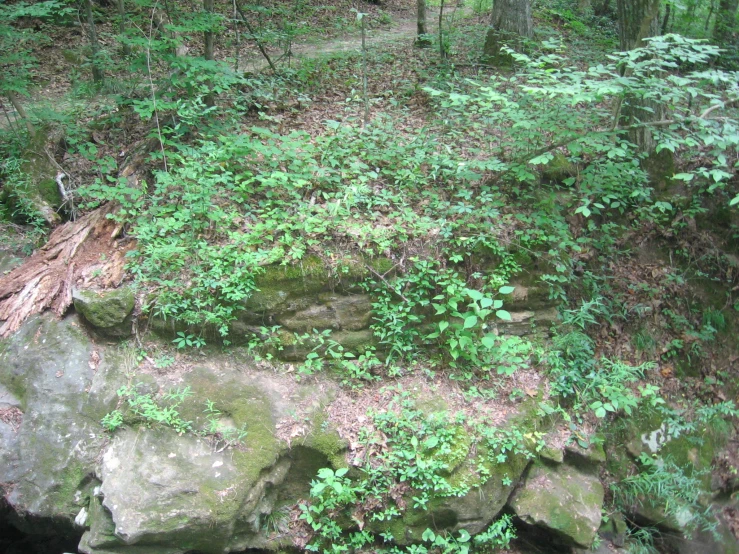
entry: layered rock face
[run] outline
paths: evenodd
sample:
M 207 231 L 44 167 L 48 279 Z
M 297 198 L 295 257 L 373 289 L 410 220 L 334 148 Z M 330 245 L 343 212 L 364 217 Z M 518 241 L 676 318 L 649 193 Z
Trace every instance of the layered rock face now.
M 279 374 L 274 367 L 260 366 L 241 349 L 195 354 L 173 372 L 151 360 L 142 372 L 138 362 L 147 355 L 137 346 L 117 342 L 131 334 L 132 293 L 76 292 L 77 312 L 60 321 L 50 316 L 37 317 L 0 345 L 0 488 L 5 500 L 0 506 L 0 535 L 22 533 L 34 537 L 35 545 L 52 539 L 86 554 L 165 554 L 242 552 L 247 549 L 276 550 L 305 545 L 307 538 L 300 535 L 297 506 L 307 500 L 320 468 L 349 468 L 352 481 L 361 477 L 367 454 L 358 436 L 344 438 L 329 416 L 343 393 L 343 402 L 384 409 L 379 387 L 362 394 L 343 391 L 329 378 L 296 379 L 290 364 Z M 623 545 L 625 524 L 614 519 L 600 526 L 605 493 L 600 478 L 605 463 L 612 475 L 623 479 L 641 453 L 670 455 L 704 469 L 710 465 L 712 445 L 697 450 L 687 438 L 669 441 L 663 423 L 651 417 L 634 417 L 616 444 L 581 447 L 570 443 L 532 448 L 553 423 L 537 411 L 544 385 L 536 385 L 519 401 L 506 402 L 500 413 L 489 414 L 506 437 L 517 436 L 532 447 L 526 452 L 502 441 L 504 455 L 480 457 L 483 442 L 475 442 L 462 424 L 448 424 L 454 447 L 451 452 L 415 454 L 417 464 L 437 455 L 444 459 L 442 477 L 462 492 L 434 499 L 425 506 L 416 505 L 413 491 L 401 490 L 394 501 L 405 510 L 394 519 L 358 525 L 378 537 L 391 533 L 396 546 L 423 543 L 427 529 L 458 536 L 482 534 L 502 514 L 511 514 L 520 533 L 528 533 L 540 544 L 564 552 L 579 552 L 595 543 L 599 531 L 608 544 Z M 372 305 L 370 297 L 350 283 L 328 289 L 323 280 L 277 270 L 241 317 L 243 329 L 273 323 L 292 333 L 329 329 L 361 346 L 371 340 Z M 521 335 L 532 333 L 532 324 L 553 317 L 543 291 L 520 284 L 507 305 L 513 321 L 499 326 L 502 333 Z M 644 502 L 632 515 L 679 534 L 682 522 L 669 520 Z M 443 413 L 452 413 L 452 400 L 440 389 L 418 401 Z M 346 514 L 340 521 L 344 531 L 357 530 L 359 515 Z M 379 452 L 387 448 L 388 437 L 376 432 L 372 440 Z M 717 552 L 732 552 L 711 539 L 703 536 Z M 286 358 L 299 358 L 302 350 L 286 348 Z M 14 545 L 1 536 L 0 549 Z M 690 553 L 687 541 L 675 548 Z

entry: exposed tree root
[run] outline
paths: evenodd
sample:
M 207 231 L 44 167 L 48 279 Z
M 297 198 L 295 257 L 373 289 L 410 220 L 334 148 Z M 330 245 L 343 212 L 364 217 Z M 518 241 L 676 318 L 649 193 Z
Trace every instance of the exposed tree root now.
M 77 286 L 115 287 L 121 282 L 124 272 L 124 255 L 134 244 L 123 245 L 116 239 L 120 228 L 106 216 L 117 208 L 113 203 L 105 205 L 75 221 L 60 226 L 53 231 L 46 245 L 39 249 L 24 263 L 0 279 L 0 337 L 5 337 L 17 330 L 29 316 L 51 308 L 59 317 L 63 315 L 72 303 L 72 289 Z

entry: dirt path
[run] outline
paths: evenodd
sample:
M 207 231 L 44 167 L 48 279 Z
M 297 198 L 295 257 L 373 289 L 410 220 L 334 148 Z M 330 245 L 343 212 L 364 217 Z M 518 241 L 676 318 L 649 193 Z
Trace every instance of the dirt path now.
M 341 52 L 361 52 L 361 34 L 358 30 L 338 38 L 322 41 L 316 41 L 294 44 L 291 49 L 293 59 L 308 59 Z M 415 13 L 411 13 L 407 16 L 397 18 L 387 27 L 368 29 L 366 33 L 366 46 L 370 51 L 384 44 L 401 41 L 414 41 L 417 33 L 417 23 Z M 247 61 L 245 65 L 245 71 L 256 72 L 269 68 L 265 58 L 258 54 L 258 56 Z M 439 11 L 428 7 L 427 13 L 428 32 L 437 35 Z M 444 15 L 445 22 L 458 19 L 465 14 L 464 7 L 447 9 Z M 282 53 L 276 50 L 268 52 L 273 61 L 280 57 Z
M 361 34 L 358 28 L 354 31 L 337 38 L 323 40 L 314 38 L 305 42 L 292 44 L 290 64 L 303 59 L 309 59 L 342 52 L 361 52 Z M 366 43 L 368 51 L 372 51 L 387 44 L 404 41 L 412 42 L 416 36 L 417 30 L 416 13 L 408 9 L 401 15 L 397 13 L 390 25 L 366 30 Z M 69 110 L 78 104 L 81 110 L 90 105 L 100 103 L 100 97 L 90 98 L 70 99 L 69 94 L 71 85 L 61 80 L 58 76 L 53 76 L 48 80 L 53 86 L 42 87 L 34 92 L 31 99 L 24 99 L 29 107 L 47 104 L 57 110 Z M 269 69 L 268 63 L 254 45 L 251 57 L 240 64 L 240 70 L 254 73 Z M 22 125 L 12 106 L 4 105 L 0 118 L 0 128 L 6 128 L 11 121 L 14 127 Z M 469 10 L 464 7 L 452 7 L 446 9 L 444 15 L 445 25 L 468 15 Z M 437 9 L 427 8 L 428 32 L 433 35 L 438 34 L 438 23 L 439 13 Z M 273 61 L 277 61 L 283 53 L 277 49 L 269 49 L 268 53 Z M 277 63 L 278 68 L 286 63 L 286 58 Z

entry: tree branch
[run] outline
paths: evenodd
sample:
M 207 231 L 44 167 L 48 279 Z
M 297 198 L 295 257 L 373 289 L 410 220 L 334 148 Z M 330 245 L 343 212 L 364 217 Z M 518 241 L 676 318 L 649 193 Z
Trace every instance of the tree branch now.
M 257 45 L 260 51 L 266 60 L 273 72 L 278 73 L 275 65 L 254 32 L 245 15 L 240 6 L 234 1 L 234 5 L 237 11 L 251 36 Z

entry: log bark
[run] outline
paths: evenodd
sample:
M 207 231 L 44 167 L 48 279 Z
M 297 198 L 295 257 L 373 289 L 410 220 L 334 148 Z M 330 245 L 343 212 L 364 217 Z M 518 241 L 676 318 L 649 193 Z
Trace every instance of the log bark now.
M 111 202 L 75 221 L 61 225 L 54 230 L 45 246 L 39 249 L 20 266 L 0 278 L 0 337 L 6 337 L 18 329 L 31 316 L 49 309 L 61 317 L 72 304 L 72 291 L 74 287 L 92 281 L 101 288 L 118 286 L 123 278 L 126 252 L 133 247 L 133 242 L 123 246 L 116 239 L 118 228 L 113 220 L 107 218 L 117 207 Z M 93 275 L 90 266 L 97 268 Z M 104 252 L 105 262 L 100 261 Z

